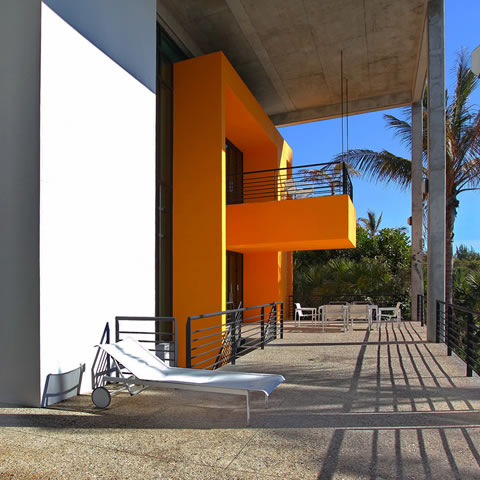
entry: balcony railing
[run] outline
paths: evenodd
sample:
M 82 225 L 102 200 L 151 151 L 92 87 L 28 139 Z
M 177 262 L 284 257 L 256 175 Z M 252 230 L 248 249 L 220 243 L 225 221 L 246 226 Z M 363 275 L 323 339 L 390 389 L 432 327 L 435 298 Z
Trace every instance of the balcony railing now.
M 345 163 L 341 162 L 331 162 L 333 163 L 314 164 L 302 166 L 246 172 L 227 176 L 227 204 L 234 204 L 267 201 L 285 200 L 334 195 L 347 194 L 353 200 L 353 186 Z
M 477 311 L 440 301 L 436 301 L 436 315 L 437 341 L 445 343 L 447 347 L 447 355 L 454 353 L 464 361 L 466 365 L 466 375 L 471 377 L 473 372 L 480 376 L 480 311 Z
M 259 348 L 263 349 L 267 344 L 278 337 L 283 338 L 284 314 L 284 302 L 275 302 L 270 304 L 260 305 L 189 317 L 187 321 L 186 336 L 186 366 L 190 368 L 217 369 L 229 363 L 234 364 L 237 358 Z M 206 321 L 211 325 L 205 326 Z

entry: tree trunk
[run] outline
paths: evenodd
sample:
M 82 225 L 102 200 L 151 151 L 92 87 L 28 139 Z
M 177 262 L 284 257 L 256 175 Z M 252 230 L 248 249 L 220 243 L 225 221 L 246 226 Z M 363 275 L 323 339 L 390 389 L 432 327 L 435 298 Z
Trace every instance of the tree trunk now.
M 445 263 L 445 301 L 448 303 L 453 303 L 454 299 L 453 284 L 453 248 L 454 228 L 454 224 L 457 212 L 458 202 L 456 195 L 447 196 L 446 213 L 446 240 Z

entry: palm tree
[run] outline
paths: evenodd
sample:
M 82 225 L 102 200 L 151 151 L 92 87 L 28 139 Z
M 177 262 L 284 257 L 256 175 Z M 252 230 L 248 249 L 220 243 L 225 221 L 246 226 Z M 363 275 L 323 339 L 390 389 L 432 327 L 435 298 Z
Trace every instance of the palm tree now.
M 370 237 L 372 238 L 378 233 L 383 214 L 383 211 L 377 219 L 374 211 L 368 210 L 367 213 L 367 218 L 363 217 L 359 218 L 359 223 L 360 221 L 368 232 Z
M 466 190 L 479 190 L 480 182 L 480 111 L 469 104 L 469 97 L 478 85 L 479 80 L 471 71 L 468 64 L 466 51 L 460 51 L 456 66 L 457 83 L 453 97 L 450 102 L 447 94 L 446 121 L 446 271 L 446 302 L 453 302 L 453 246 L 454 224 L 459 204 L 458 195 Z M 399 157 L 385 150 L 378 152 L 364 149 L 350 150 L 347 154 L 337 156 L 338 161 L 348 157 L 349 163 L 368 177 L 387 183 L 396 183 L 405 190 L 411 183 L 411 160 Z M 386 114 L 387 127 L 392 128 L 405 145 L 411 145 L 412 132 L 410 122 Z M 427 162 L 427 131 L 425 127 L 428 109 L 424 108 L 424 167 Z

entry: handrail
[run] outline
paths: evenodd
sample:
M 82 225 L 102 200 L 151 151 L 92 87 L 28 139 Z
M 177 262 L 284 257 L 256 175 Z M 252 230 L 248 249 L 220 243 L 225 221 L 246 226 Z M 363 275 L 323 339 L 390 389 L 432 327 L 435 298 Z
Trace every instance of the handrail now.
M 278 329 L 280 333 L 280 338 L 283 338 L 283 331 L 284 313 L 283 302 L 273 302 L 273 303 L 234 309 L 188 317 L 186 328 L 186 367 L 191 367 L 216 369 L 228 363 L 234 364 L 237 358 L 259 348 L 263 349 L 265 345 L 278 337 Z M 219 320 L 213 325 L 195 327 L 195 323 L 201 320 L 216 318 Z M 255 315 L 245 316 L 245 312 L 251 312 L 255 310 L 260 312 Z
M 454 353 L 466 363 L 466 375 L 470 377 L 474 372 L 480 375 L 480 312 L 469 308 L 437 300 L 436 305 L 436 331 L 437 341 L 444 343 L 447 347 L 447 355 L 450 356 Z
M 292 166 L 274 169 L 268 169 L 229 174 L 227 178 L 227 204 L 235 204 L 262 201 L 298 199 L 339 194 L 349 195 L 353 201 L 353 187 L 346 164 L 342 161 L 298 166 Z

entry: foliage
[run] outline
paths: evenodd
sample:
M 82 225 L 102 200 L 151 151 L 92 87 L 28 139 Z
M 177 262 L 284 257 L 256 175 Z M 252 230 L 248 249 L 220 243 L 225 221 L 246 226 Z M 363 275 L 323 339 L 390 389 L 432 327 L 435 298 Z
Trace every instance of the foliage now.
M 480 253 L 476 252 L 472 249 L 469 249 L 461 244 L 456 250 L 454 258 L 454 293 L 455 303 L 462 306 L 480 311 Z
M 369 230 L 357 224 L 357 248 L 351 249 L 295 252 L 294 259 L 294 294 L 295 300 L 306 305 L 316 305 L 321 298 L 321 304 L 326 299 L 343 299 L 360 300 L 364 297 L 375 298 L 383 304 L 389 304 L 398 301 L 397 296 L 404 297 L 409 285 L 410 259 L 411 251 L 408 236 L 401 229 L 391 228 L 382 229 L 372 236 Z
M 372 237 L 377 233 L 378 233 L 383 215 L 383 211 L 377 220 L 375 212 L 368 210 L 366 218 L 362 217 L 359 218 L 359 223 L 363 224 L 363 226 L 369 231 L 369 235 Z

